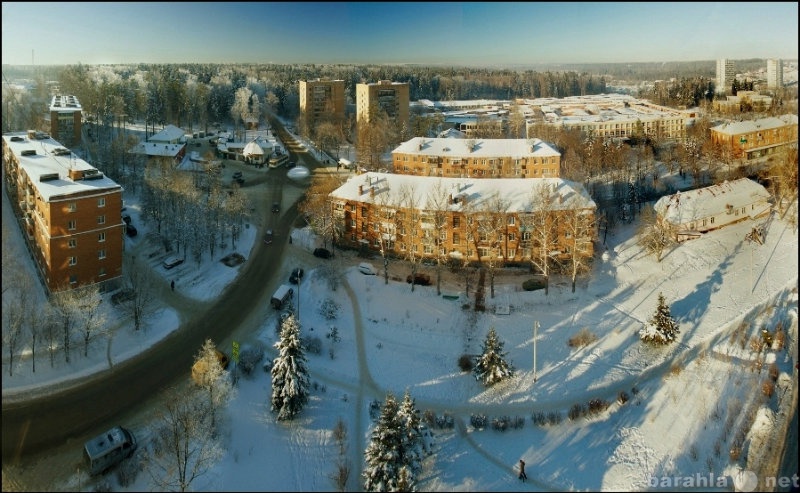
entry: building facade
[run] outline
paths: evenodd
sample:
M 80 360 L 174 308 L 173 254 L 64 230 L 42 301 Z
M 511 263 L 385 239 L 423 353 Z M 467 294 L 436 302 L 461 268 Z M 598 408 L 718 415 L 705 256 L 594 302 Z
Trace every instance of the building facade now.
M 73 147 L 82 143 L 82 108 L 77 98 L 71 95 L 57 95 L 52 98 L 49 110 L 50 122 L 50 135 L 57 141 L 68 147 Z
M 393 172 L 397 174 L 457 178 L 558 178 L 560 174 L 560 164 L 561 154 L 552 147 L 539 139 L 470 139 L 430 138 L 416 137 L 401 144 L 392 151 Z
M 735 158 L 753 159 L 776 152 L 786 147 L 797 147 L 798 137 L 798 116 L 794 114 L 790 114 L 777 117 L 768 117 L 757 120 L 726 123 L 710 128 L 710 136 L 713 144 L 724 148 Z
M 772 89 L 778 89 L 783 87 L 783 65 L 781 59 L 767 59 L 767 88 Z
M 678 193 L 660 198 L 654 206 L 658 219 L 669 224 L 677 240 L 681 241 L 698 237 L 702 234 L 738 222 L 763 216 L 771 210 L 770 195 L 762 185 L 745 178 L 744 178 L 707 187 Z
M 399 122 L 409 122 L 409 84 L 384 80 L 375 83 L 361 83 L 356 85 L 356 118 L 357 124 L 368 123 L 375 118 L 374 111 L 383 111 L 391 118 Z
M 122 187 L 51 138 L 32 132 L 3 134 L 3 154 L 8 195 L 44 284 L 51 292 L 95 283 L 112 284 L 121 277 L 125 226 L 121 216 L 122 204 Z
M 309 127 L 313 127 L 315 123 L 321 119 L 329 119 L 337 121 L 343 121 L 345 117 L 345 84 L 344 80 L 319 79 L 299 82 L 299 95 L 300 113 Z
M 544 241 L 548 253 L 554 259 L 566 259 L 575 254 L 586 260 L 593 255 L 595 203 L 581 185 L 558 178 L 531 180 L 518 178 L 506 179 L 478 179 L 438 178 L 368 172 L 351 178 L 329 195 L 337 243 L 347 247 L 365 249 L 394 256 L 437 259 L 443 261 L 452 258 L 472 261 L 492 259 L 502 262 L 524 262 L 542 251 Z
M 734 66 L 733 60 L 727 59 L 718 59 L 716 63 L 716 92 L 721 94 L 731 92 L 733 81 L 735 77 Z

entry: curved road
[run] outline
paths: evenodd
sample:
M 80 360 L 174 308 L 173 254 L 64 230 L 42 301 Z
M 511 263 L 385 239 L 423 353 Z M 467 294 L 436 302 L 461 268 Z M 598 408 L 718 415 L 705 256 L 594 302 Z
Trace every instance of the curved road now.
M 156 287 L 160 297 L 173 306 L 205 307 L 190 313 L 190 320 L 183 320 L 180 328 L 155 346 L 140 355 L 117 364 L 111 369 L 74 384 L 48 390 L 46 395 L 35 395 L 25 400 L 4 398 L 2 405 L 2 456 L 4 465 L 18 463 L 23 457 L 30 458 L 67 442 L 80 443 L 116 423 L 125 414 L 145 409 L 159 392 L 185 379 L 196 351 L 208 337 L 222 342 L 246 319 L 259 301 L 266 298 L 268 286 L 282 255 L 282 241 L 268 247 L 258 242 L 236 280 L 216 299 L 207 303 L 193 303 L 170 291 L 166 285 Z M 281 173 L 267 188 L 267 193 L 254 194 L 256 213 L 269 214 L 269 203 L 281 201 L 282 189 L 288 179 Z M 286 238 L 296 214 L 296 204 L 285 210 L 277 224 L 272 225 L 278 238 Z M 294 145 L 277 121 L 271 121 L 291 152 L 298 153 L 299 146 Z M 319 165 L 311 154 L 303 155 L 303 162 L 311 169 Z

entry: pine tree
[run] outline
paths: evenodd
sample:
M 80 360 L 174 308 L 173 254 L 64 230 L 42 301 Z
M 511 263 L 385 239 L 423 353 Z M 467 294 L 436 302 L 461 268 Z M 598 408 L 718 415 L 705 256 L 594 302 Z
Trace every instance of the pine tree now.
M 483 345 L 482 355 L 478 357 L 474 370 L 476 377 L 488 386 L 492 385 L 513 375 L 513 369 L 509 363 L 505 360 L 506 355 L 503 351 L 503 343 L 498 337 L 493 326 L 489 331 Z
M 400 405 L 398 415 L 402 428 L 402 450 L 403 454 L 402 463 L 409 468 L 409 481 L 413 484 L 415 479 L 415 475 L 421 470 L 421 464 L 424 457 L 421 427 L 421 420 L 419 411 L 416 407 L 414 399 L 412 398 L 408 389 L 406 389 L 403 400 Z
M 399 416 L 399 406 L 393 394 L 388 392 L 378 422 L 372 432 L 372 438 L 365 452 L 366 467 L 363 472 L 364 486 L 365 491 L 400 491 L 399 479 L 402 462 L 403 431 Z M 407 478 L 407 470 L 403 478 Z
M 300 339 L 300 327 L 293 314 L 289 315 L 282 324 L 280 339 L 275 345 L 279 352 L 273 363 L 271 371 L 272 383 L 271 410 L 277 412 L 277 420 L 288 420 L 297 415 L 308 401 L 310 387 L 305 355 Z
M 658 305 L 655 313 L 647 325 L 639 331 L 641 340 L 647 342 L 655 344 L 664 345 L 674 341 L 679 331 L 679 327 L 675 320 L 671 316 L 669 307 L 666 303 L 663 293 L 659 293 L 658 300 Z

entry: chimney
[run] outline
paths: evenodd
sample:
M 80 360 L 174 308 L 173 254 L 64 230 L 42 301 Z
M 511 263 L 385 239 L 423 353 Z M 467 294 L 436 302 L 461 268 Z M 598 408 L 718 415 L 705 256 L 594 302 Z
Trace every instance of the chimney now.
M 447 203 L 452 204 L 454 203 L 454 202 L 452 193 L 450 194 L 449 195 L 449 202 Z
M 374 187 L 371 186 L 370 189 L 370 197 L 373 198 L 374 198 L 375 194 L 375 190 Z
M 363 195 L 363 185 L 359 185 L 358 188 L 358 192 L 359 196 Z

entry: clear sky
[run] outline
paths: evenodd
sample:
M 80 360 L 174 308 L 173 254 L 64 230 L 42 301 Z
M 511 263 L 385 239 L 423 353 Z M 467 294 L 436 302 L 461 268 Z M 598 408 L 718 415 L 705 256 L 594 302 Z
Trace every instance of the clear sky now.
M 510 64 L 673 61 L 762 58 L 798 59 L 798 2 L 747 3 L 725 2 L 693 3 L 609 2 L 567 3 L 465 2 L 443 3 L 412 2 L 274 3 L 179 3 L 113 2 L 91 3 L 46 3 L 2 2 L 2 64 L 22 65 L 132 63 L 227 63 L 408 63 L 487 66 Z

